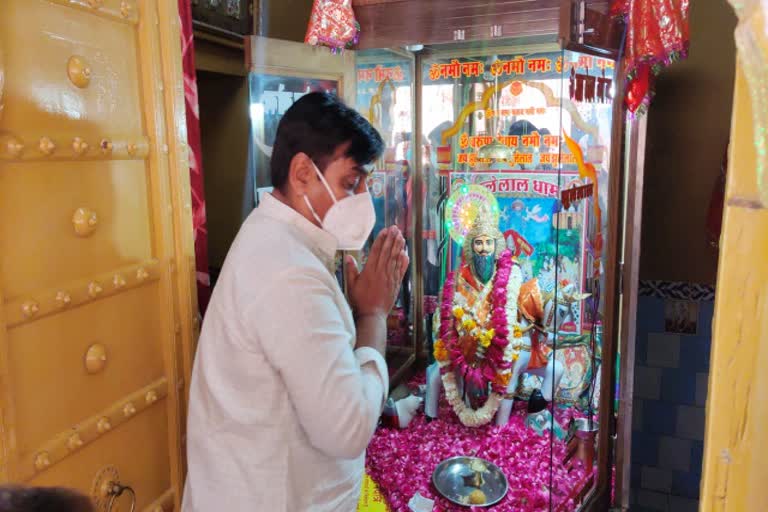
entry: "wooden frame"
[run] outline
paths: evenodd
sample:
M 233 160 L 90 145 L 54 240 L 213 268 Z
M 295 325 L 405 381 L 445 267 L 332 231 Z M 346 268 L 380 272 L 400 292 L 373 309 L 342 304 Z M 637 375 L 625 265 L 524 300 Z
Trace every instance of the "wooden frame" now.
M 566 0 L 561 3 L 559 37 L 562 47 L 568 50 L 595 55 L 606 58 L 618 59 L 623 32 L 623 20 L 612 18 L 609 13 L 609 2 L 598 0 Z
M 484 0 L 367 0 L 353 0 L 353 7 L 361 27 L 360 49 L 395 47 L 416 44 L 428 45 L 488 40 L 500 38 L 554 35 L 558 34 L 558 23 L 561 0 L 513 1 L 490 3 Z
M 512 37 L 557 36 L 563 48 L 613 59 L 618 55 L 622 31 L 620 21 L 611 18 L 608 12 L 609 2 L 605 0 L 539 0 L 535 2 L 513 1 L 491 3 L 481 0 L 444 0 L 440 2 L 433 0 L 353 0 L 353 6 L 362 31 L 359 49 L 379 48 L 417 44 L 430 45 L 458 42 L 485 41 Z
M 635 349 L 637 318 L 641 234 L 644 166 L 647 116 L 627 123 L 624 192 L 626 204 L 624 222 L 625 230 L 622 267 L 621 323 L 619 327 L 621 347 L 620 392 L 620 406 L 616 433 L 617 437 L 616 450 L 616 506 L 625 511 L 629 508 L 630 479 L 629 464 L 631 449 L 633 402 L 634 388 L 633 369 L 635 365 Z
M 254 30 L 254 20 L 257 16 L 260 0 L 240 0 L 238 17 L 233 17 L 226 12 L 228 7 L 226 1 L 223 1 L 214 8 L 203 5 L 204 0 L 197 0 L 192 2 L 191 6 L 194 30 L 206 33 L 225 39 L 239 41 Z

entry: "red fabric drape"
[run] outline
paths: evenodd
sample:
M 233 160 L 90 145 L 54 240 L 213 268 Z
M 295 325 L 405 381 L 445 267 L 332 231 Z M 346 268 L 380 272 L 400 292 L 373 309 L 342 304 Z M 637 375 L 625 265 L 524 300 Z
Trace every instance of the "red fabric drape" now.
M 206 218 L 199 117 L 198 97 L 196 80 L 191 10 L 190 0 L 178 0 L 179 12 L 181 24 L 182 52 L 186 114 L 189 154 L 193 220 L 198 300 L 199 308 L 202 315 L 205 311 L 211 294 L 208 263 Z
M 613 12 L 627 17 L 627 30 L 625 48 L 625 56 L 630 74 L 641 63 L 648 63 L 658 70 L 687 53 L 689 38 L 689 17 L 690 0 L 618 0 L 613 7 Z
M 627 25 L 624 58 L 625 67 L 630 76 L 625 102 L 632 113 L 640 109 L 644 110 L 649 104 L 653 94 L 653 78 L 665 67 L 671 63 L 686 56 L 689 42 L 689 16 L 690 0 L 614 0 L 611 11 L 615 15 L 624 16 Z

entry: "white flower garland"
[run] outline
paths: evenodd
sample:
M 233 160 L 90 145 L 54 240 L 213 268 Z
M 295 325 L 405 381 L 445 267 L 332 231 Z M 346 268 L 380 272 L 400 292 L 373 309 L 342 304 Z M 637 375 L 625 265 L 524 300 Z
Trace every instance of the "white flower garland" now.
M 490 423 L 499 408 L 502 401 L 502 395 L 491 391 L 484 405 L 479 409 L 475 410 L 466 405 L 459 393 L 455 375 L 453 371 L 442 372 L 442 380 L 447 400 L 463 425 L 470 427 L 477 427 Z M 510 330 L 510 336 L 514 335 L 515 329 L 519 328 L 518 315 L 518 297 L 522 282 L 522 273 L 519 265 L 513 264 L 507 288 L 507 303 L 505 307 L 508 325 Z M 519 344 L 509 342 L 504 353 L 504 361 L 510 363 L 516 359 Z M 456 300 L 465 303 L 463 296 L 456 292 Z M 441 368 L 448 365 L 449 361 L 437 361 Z M 511 373 L 511 368 L 499 372 L 503 374 Z M 488 293 L 482 293 L 483 301 Z M 476 304 L 480 303 L 479 299 Z
M 477 320 L 478 316 L 477 314 L 479 308 L 486 300 L 493 287 L 493 282 L 491 279 L 483 288 L 478 296 L 478 298 L 475 302 L 473 307 L 470 308 L 465 298 L 460 292 L 456 291 L 454 294 L 454 304 L 463 308 L 466 315 L 469 315 L 473 320 Z
M 511 271 L 510 280 L 507 291 L 507 302 L 506 307 L 507 321 L 510 331 L 510 335 L 515 341 L 514 334 L 520 327 L 518 319 L 518 300 L 523 278 L 521 269 L 519 265 L 515 264 Z M 505 349 L 504 361 L 511 362 L 517 360 L 518 348 L 518 343 L 514 343 L 510 341 Z M 500 372 L 503 374 L 512 372 L 511 368 Z
M 501 396 L 495 393 L 491 393 L 483 406 L 477 410 L 472 409 L 466 405 L 464 401 L 459 394 L 455 374 L 450 370 L 442 375 L 442 380 L 446 395 L 447 400 L 457 415 L 462 424 L 471 427 L 475 427 L 484 425 L 490 422 L 493 418 L 501 403 Z

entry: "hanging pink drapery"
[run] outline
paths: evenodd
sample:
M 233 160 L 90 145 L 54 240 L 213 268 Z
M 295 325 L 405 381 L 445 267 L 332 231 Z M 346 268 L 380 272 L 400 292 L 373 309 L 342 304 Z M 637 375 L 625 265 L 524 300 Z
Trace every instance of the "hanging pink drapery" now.
M 178 0 L 179 12 L 181 24 L 182 52 L 187 129 L 189 150 L 190 176 L 196 267 L 198 302 L 201 315 L 205 312 L 210 296 L 210 278 L 208 264 L 206 216 L 200 133 L 198 98 L 195 69 L 191 8 L 190 0 Z

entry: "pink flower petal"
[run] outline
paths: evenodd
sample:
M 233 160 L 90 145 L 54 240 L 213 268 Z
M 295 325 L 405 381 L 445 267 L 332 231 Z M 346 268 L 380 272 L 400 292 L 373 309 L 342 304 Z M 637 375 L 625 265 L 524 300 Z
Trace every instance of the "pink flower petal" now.
M 510 481 L 510 493 L 497 505 L 491 509 L 495 512 L 509 512 L 549 510 L 549 500 L 553 500 L 554 508 L 567 501 L 575 487 L 586 475 L 586 471 L 577 463 L 570 473 L 563 463 L 566 445 L 556 441 L 553 447 L 554 461 L 550 464 L 550 436 L 539 436 L 525 426 L 526 403 L 517 403 L 507 425 L 500 427 L 489 425 L 478 428 L 465 427 L 459 421 L 442 396 L 439 405 L 440 418 L 428 423 L 420 412 L 405 430 L 378 428 L 367 452 L 366 465 L 369 474 L 378 484 L 392 512 L 409 512 L 407 503 L 416 492 L 436 501 L 435 510 L 446 512 L 465 512 L 467 508 L 455 506 L 437 494 L 431 484 L 432 472 L 441 461 L 453 456 L 475 454 L 497 464 Z M 578 411 L 565 409 L 555 411 L 557 420 L 578 415 Z M 424 384 L 423 374 L 412 385 Z M 550 470 L 552 474 L 552 488 L 550 493 Z

